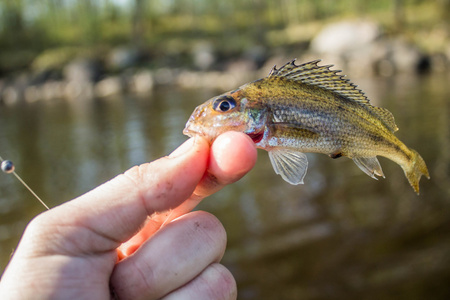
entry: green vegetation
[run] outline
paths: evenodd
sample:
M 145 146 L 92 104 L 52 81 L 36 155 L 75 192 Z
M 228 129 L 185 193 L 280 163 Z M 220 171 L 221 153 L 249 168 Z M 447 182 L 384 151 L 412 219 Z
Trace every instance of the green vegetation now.
M 446 47 L 449 39 L 450 15 L 450 0 L 370 0 L 366 1 L 350 0 L 335 1 L 331 0 L 285 0 L 281 1 L 259 0 L 231 0 L 227 1 L 209 0 L 152 0 L 148 1 L 140 0 L 119 1 L 115 0 L 38 0 L 0 0 L 0 74 L 33 66 L 39 66 L 48 59 L 50 65 L 60 63 L 75 55 L 74 50 L 86 51 L 88 49 L 104 53 L 105 49 L 124 44 L 149 49 L 153 55 L 160 57 L 168 53 L 182 53 L 190 50 L 195 43 L 202 40 L 208 40 L 225 55 L 239 53 L 253 45 L 262 45 L 266 47 L 287 46 L 307 42 L 325 23 L 344 18 L 370 18 L 382 24 L 388 34 L 401 34 L 428 51 L 440 51 Z M 49 52 L 57 55 L 51 58 Z M 40 57 L 36 60 L 41 53 L 45 58 Z

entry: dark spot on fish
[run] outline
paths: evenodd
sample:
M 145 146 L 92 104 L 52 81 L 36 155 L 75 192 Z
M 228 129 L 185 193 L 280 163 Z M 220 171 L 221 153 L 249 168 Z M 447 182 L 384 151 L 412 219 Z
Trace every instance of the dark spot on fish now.
M 383 142 L 385 140 L 381 135 L 375 134 L 369 134 L 369 138 L 373 141 L 379 143 Z
M 260 142 L 262 139 L 264 135 L 264 134 L 263 130 L 262 132 L 248 133 L 247 135 L 252 139 L 255 144 Z
M 339 105 L 337 105 L 337 109 L 340 111 L 345 111 L 346 110 L 343 106 Z
M 395 149 L 395 151 L 399 152 L 403 152 L 403 151 L 398 145 L 394 144 L 392 144 L 394 149 Z
M 331 153 L 329 156 L 334 159 L 336 159 L 343 156 L 344 155 L 340 152 L 333 152 L 335 153 Z

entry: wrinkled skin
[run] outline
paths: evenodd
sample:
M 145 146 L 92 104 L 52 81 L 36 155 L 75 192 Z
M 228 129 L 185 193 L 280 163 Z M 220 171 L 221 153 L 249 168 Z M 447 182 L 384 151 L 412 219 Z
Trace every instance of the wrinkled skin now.
M 219 263 L 226 246 L 226 233 L 217 218 L 205 212 L 189 212 L 205 197 L 216 192 L 226 185 L 238 180 L 252 168 L 256 160 L 256 150 L 253 141 L 242 133 L 230 132 L 222 135 L 211 145 L 203 138 L 190 139 L 167 157 L 131 169 L 88 193 L 39 215 L 29 224 L 14 255 L 0 281 L 0 299 L 111 299 L 114 295 L 121 299 L 237 299 L 236 283 L 231 273 Z

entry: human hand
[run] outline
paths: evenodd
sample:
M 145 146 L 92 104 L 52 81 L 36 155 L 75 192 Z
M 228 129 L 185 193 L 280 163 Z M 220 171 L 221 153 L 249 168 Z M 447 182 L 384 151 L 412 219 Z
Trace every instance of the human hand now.
M 235 299 L 237 294 L 235 281 L 230 272 L 219 263 L 225 249 L 226 234 L 220 222 L 213 216 L 205 212 L 190 212 L 203 198 L 238 180 L 253 167 L 256 160 L 256 149 L 250 138 L 241 133 L 227 132 L 217 138 L 211 147 L 203 138 L 191 138 L 169 156 L 131 169 L 86 194 L 37 216 L 28 226 L 17 249 L 0 282 L 0 299 L 109 299 L 114 296 L 121 299 Z

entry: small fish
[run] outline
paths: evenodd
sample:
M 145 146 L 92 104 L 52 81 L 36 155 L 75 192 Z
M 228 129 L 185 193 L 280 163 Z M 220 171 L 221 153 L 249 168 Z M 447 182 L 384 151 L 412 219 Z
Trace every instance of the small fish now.
M 419 181 L 422 175 L 430 178 L 425 162 L 418 153 L 401 142 L 393 133 L 398 130 L 392 114 L 384 108 L 372 106 L 364 93 L 337 71 L 330 70 L 330 66 L 318 66 L 319 60 L 297 65 L 294 60 L 279 68 L 273 67 L 268 76 L 246 84 L 237 89 L 212 98 L 196 108 L 187 123 L 183 133 L 189 136 L 200 135 L 208 138 L 211 142 L 220 134 L 227 131 L 240 131 L 250 136 L 258 148 L 268 151 L 272 165 L 276 173 L 281 175 L 284 180 L 292 184 L 302 184 L 308 165 L 305 152 L 324 153 L 335 159 L 344 156 L 352 159 L 361 170 L 374 179 L 384 174 L 376 156 L 384 156 L 400 165 L 415 192 L 419 195 Z

